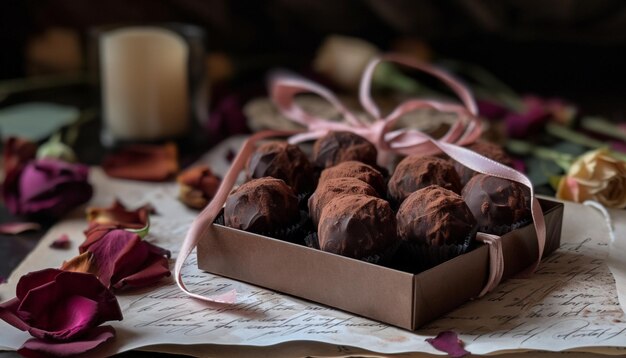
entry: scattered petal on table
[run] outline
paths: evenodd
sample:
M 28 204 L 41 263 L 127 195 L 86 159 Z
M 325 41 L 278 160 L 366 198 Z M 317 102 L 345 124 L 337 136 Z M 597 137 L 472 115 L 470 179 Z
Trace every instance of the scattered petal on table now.
M 451 331 L 443 331 L 438 334 L 435 338 L 429 338 L 425 340 L 432 345 L 436 349 L 440 351 L 445 352 L 452 357 L 463 357 L 471 353 L 464 349 L 464 344 L 458 337 L 456 333 Z
M 96 274 L 98 272 L 98 268 L 93 259 L 93 254 L 90 252 L 85 252 L 77 256 L 76 256 L 68 261 L 63 262 L 63 265 L 61 266 L 61 270 L 65 271 L 80 272 Z
M 11 222 L 5 223 L 0 224 L 0 234 L 5 234 L 16 235 L 28 231 L 35 230 L 40 230 L 41 226 L 37 223 L 33 222 Z
M 102 326 L 94 328 L 78 340 L 66 342 L 56 342 L 32 338 L 27 341 L 19 348 L 17 352 L 24 357 L 65 357 L 72 356 L 90 351 L 104 343 L 115 337 L 115 329 L 111 326 Z
M 112 205 L 106 208 L 94 207 L 87 207 L 87 221 L 91 224 L 97 223 L 95 224 L 115 225 L 121 228 L 134 229 L 142 229 L 149 224 L 149 215 L 155 213 L 155 210 L 153 206 L 149 204 L 144 205 L 134 210 L 127 209 L 117 198 Z
M 66 234 L 62 234 L 62 235 L 53 241 L 50 245 L 51 248 L 58 249 L 67 249 L 70 247 L 71 243 L 69 236 Z
M 102 164 L 104 170 L 108 176 L 126 179 L 149 181 L 165 181 L 173 177 L 178 172 L 178 161 L 177 157 L 178 153 L 176 145 L 172 143 L 162 145 L 133 145 L 125 148 L 107 157 Z
M 182 172 L 177 178 L 179 185 L 179 200 L 191 208 L 200 209 L 204 208 L 216 193 L 221 181 L 211 170 L 208 166 L 204 165 L 193 167 Z

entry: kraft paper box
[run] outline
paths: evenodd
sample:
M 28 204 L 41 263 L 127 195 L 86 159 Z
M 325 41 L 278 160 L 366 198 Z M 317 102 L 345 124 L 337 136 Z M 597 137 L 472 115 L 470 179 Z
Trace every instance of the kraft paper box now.
M 199 268 L 209 272 L 260 286 L 320 303 L 403 328 L 412 330 L 450 311 L 479 294 L 487 280 L 489 270 L 488 247 L 484 245 L 426 271 L 416 274 L 408 273 L 329 253 L 216 224 L 213 224 L 208 234 L 200 240 L 197 251 Z M 538 251 L 535 231 L 532 224 L 510 232 L 502 237 L 505 260 L 504 280 L 520 272 L 534 262 Z M 545 217 L 547 235 L 544 257 L 559 248 L 564 204 L 546 200 L 540 200 Z

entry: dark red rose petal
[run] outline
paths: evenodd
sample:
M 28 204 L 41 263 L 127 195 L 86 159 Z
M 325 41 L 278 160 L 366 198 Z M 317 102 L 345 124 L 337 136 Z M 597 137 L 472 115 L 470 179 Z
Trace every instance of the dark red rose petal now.
M 83 336 L 80 340 L 68 342 L 56 343 L 35 338 L 30 339 L 23 344 L 17 351 L 22 356 L 31 358 L 48 357 L 52 356 L 63 357 L 72 356 L 88 352 L 115 337 L 115 330 L 110 326 L 100 326 L 92 329 Z
M 58 249 L 67 249 L 70 247 L 71 243 L 69 236 L 66 234 L 62 234 L 59 238 L 55 239 L 50 245 L 51 248 Z
M 143 264 L 146 266 L 139 271 L 123 278 L 116 282 L 113 287 L 116 289 L 122 289 L 128 287 L 144 287 L 152 285 L 156 282 L 165 277 L 169 277 L 171 273 L 169 269 L 169 262 L 165 257 L 158 255 L 151 254 L 148 260 Z
M 164 181 L 170 179 L 177 173 L 178 169 L 177 149 L 175 144 L 170 143 L 163 145 L 132 145 L 106 157 L 102 165 L 106 174 L 112 177 L 135 180 L 150 181 Z
M 446 353 L 452 357 L 463 357 L 471 353 L 464 349 L 464 344 L 458 337 L 456 333 L 451 331 L 443 331 L 438 334 L 435 338 L 429 338 L 425 340 L 431 344 L 434 348 L 438 350 Z
M 25 322 L 16 313 L 21 301 L 16 297 L 0 304 L 0 318 L 9 324 L 23 331 L 26 331 L 31 327 Z
M 30 334 L 37 338 L 59 340 L 70 340 L 74 337 L 83 334 L 90 329 L 106 321 L 123 319 L 116 297 L 107 289 L 100 282 L 94 275 L 82 273 L 61 271 L 53 280 L 35 288 L 30 289 L 21 301 L 16 314 L 31 326 L 28 330 Z

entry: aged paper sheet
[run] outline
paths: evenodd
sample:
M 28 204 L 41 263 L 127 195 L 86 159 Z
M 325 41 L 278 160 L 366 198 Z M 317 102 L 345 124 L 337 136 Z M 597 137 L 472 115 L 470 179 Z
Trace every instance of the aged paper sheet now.
M 130 292 L 117 296 L 124 314 L 124 321 L 111 323 L 117 330 L 117 339 L 98 353 L 107 354 L 140 348 L 205 356 L 221 352 L 225 355 L 252 355 L 252 347 L 265 347 L 262 351 L 271 356 L 317 354 L 321 356 L 337 356 L 420 352 L 440 354 L 423 340 L 441 331 L 451 329 L 459 333 L 469 351 L 476 354 L 499 353 L 537 349 L 551 351 L 573 350 L 610 354 L 626 354 L 626 321 L 619 304 L 615 282 L 607 264 L 609 253 L 608 228 L 596 209 L 574 204 L 566 204 L 562 246 L 557 252 L 544 261 L 539 271 L 530 279 L 510 279 L 484 298 L 466 304 L 415 333 L 399 329 L 323 306 L 199 271 L 191 257 L 185 269 L 186 280 L 195 292 L 211 293 L 236 287 L 239 293 L 237 305 L 207 305 L 185 297 L 169 278 L 156 288 Z M 175 184 L 151 184 L 109 179 L 95 167 L 91 179 L 97 189 L 92 205 L 107 205 L 117 196 L 129 207 L 149 202 L 158 209 L 148 240 L 172 250 L 174 257 L 190 223 L 196 213 L 186 208 L 176 200 L 177 189 Z M 48 267 L 58 267 L 62 261 L 72 257 L 83 238 L 82 231 L 87 226 L 83 216 L 78 209 L 73 216 L 52 228 L 37 248 L 13 273 L 8 284 L 0 285 L 0 297 L 4 300 L 14 296 L 15 286 L 20 276 L 28 272 Z M 29 336 L 0 321 L 0 347 L 16 350 Z M 612 268 L 619 279 L 624 280 L 624 260 L 626 252 L 623 244 L 619 250 L 611 250 Z M 62 233 L 69 234 L 73 247 L 68 250 L 53 250 L 48 245 Z M 207 159 L 218 169 L 224 157 L 219 151 L 228 149 L 228 142 Z M 626 232 L 624 225 L 615 225 L 618 230 L 618 241 Z M 615 221 L 626 224 L 626 215 Z

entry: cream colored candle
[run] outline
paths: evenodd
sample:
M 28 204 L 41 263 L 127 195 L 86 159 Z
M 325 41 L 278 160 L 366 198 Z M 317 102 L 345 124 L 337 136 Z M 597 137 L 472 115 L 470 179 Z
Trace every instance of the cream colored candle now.
M 190 111 L 187 68 L 188 60 L 188 47 L 183 38 L 176 33 L 166 29 L 157 27 L 128 27 L 104 33 L 100 39 L 101 80 L 104 124 L 109 136 L 114 140 L 155 140 L 179 136 L 188 131 Z

